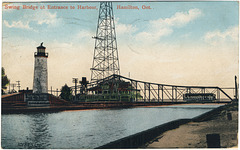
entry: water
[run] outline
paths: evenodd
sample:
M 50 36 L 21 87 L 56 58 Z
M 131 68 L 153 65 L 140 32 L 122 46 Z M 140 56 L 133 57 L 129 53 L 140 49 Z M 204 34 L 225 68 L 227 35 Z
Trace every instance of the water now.
M 80 149 L 87 148 L 94 148 L 124 137 L 146 130 L 164 123 L 178 119 L 187 119 L 192 118 L 211 110 L 221 105 L 179 105 L 177 106 L 150 107 L 123 109 L 88 110 L 82 111 L 70 111 L 55 113 L 53 113 L 18 114 L 2 115 L 1 122 L 2 120 L 2 148 L 6 148 L 10 149 L 17 148 L 34 148 L 63 149 L 76 148 Z

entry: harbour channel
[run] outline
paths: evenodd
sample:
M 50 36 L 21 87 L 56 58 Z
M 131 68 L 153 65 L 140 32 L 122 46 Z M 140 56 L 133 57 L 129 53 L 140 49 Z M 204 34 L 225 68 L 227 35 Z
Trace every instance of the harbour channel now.
M 135 134 L 154 127 L 178 119 L 191 119 L 220 106 L 222 106 L 217 104 L 211 105 L 204 104 L 202 105 L 177 105 L 153 107 L 140 107 L 124 109 L 111 109 L 91 110 L 71 111 L 67 111 L 55 113 L 43 113 L 21 114 L 3 114 L 1 119 L 2 123 L 2 131 L 1 136 L 2 148 L 13 149 L 29 148 L 44 149 L 70 149 L 68 148 L 76 149 L 95 148 L 108 143 L 125 137 L 130 135 Z

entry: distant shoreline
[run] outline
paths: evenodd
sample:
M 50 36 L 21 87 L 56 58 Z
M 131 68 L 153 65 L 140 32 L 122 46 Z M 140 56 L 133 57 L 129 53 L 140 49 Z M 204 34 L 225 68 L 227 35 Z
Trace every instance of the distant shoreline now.
M 120 102 L 97 102 L 93 103 L 83 103 L 74 105 L 62 106 L 64 105 L 59 106 L 55 106 L 37 107 L 16 107 L 18 108 L 12 107 L 6 108 L 2 107 L 2 114 L 17 114 L 44 113 L 54 113 L 64 111 L 78 111 L 87 110 L 106 109 L 120 109 L 138 107 L 161 107 L 165 106 L 188 105 L 203 105 L 205 104 L 177 103 L 172 103 L 168 102 L 164 103 L 138 103 Z M 204 103 L 208 105 L 212 105 L 227 104 L 225 103 L 208 103 Z

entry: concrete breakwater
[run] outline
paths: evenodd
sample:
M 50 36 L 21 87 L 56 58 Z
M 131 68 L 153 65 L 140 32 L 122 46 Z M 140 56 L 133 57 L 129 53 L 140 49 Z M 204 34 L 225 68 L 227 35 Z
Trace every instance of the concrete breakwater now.
M 211 117 L 217 114 L 226 108 L 229 105 L 225 105 L 221 106 L 212 110 L 201 115 L 191 119 L 181 119 L 169 122 L 155 127 L 130 136 L 114 141 L 96 148 L 97 149 L 111 149 L 130 148 L 138 148 L 143 146 L 150 141 L 154 140 L 158 136 L 166 131 L 178 128 L 181 125 L 191 122 L 199 122 Z
M 116 141 L 111 142 L 107 144 L 96 148 L 97 149 L 112 149 L 129 148 L 138 148 L 140 147 L 149 141 L 150 141 L 156 137 L 160 134 L 166 131 L 177 128 L 178 127 L 183 124 L 187 123 L 191 121 L 191 119 L 180 119 L 178 120 L 169 122 L 159 126 L 149 129 L 133 135 L 120 139 Z
M 196 121 L 185 124 L 174 130 L 170 130 L 165 132 L 146 144 L 144 148 L 150 149 L 175 148 L 230 148 L 237 149 L 238 145 L 238 104 L 236 103 L 231 105 L 228 105 L 221 110 L 213 114 L 208 117 L 196 120 Z

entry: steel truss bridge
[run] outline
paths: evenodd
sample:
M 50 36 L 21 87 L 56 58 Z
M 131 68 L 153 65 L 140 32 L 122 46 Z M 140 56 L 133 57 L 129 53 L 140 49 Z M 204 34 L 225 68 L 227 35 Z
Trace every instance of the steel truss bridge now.
M 147 82 L 136 80 L 119 75 L 114 74 L 110 76 L 100 80 L 93 82 L 91 82 L 88 86 L 90 90 L 92 88 L 90 87 L 95 87 L 100 83 L 116 83 L 119 81 L 123 81 L 126 83 L 130 84 L 129 89 L 132 102 L 159 102 L 157 103 L 164 102 L 186 102 L 183 97 L 184 97 L 184 94 L 190 93 L 199 94 L 203 94 L 209 93 L 216 96 L 213 102 L 219 103 L 222 102 L 230 102 L 234 100 L 235 94 L 235 88 L 224 88 L 208 86 L 186 86 L 174 85 L 162 84 Z M 91 95 L 90 91 L 87 93 Z M 141 97 L 138 97 L 140 93 Z

